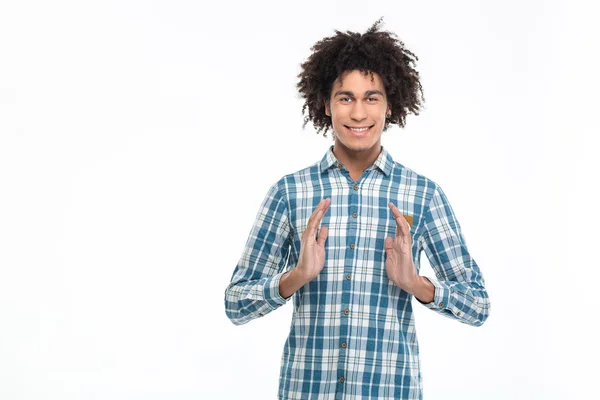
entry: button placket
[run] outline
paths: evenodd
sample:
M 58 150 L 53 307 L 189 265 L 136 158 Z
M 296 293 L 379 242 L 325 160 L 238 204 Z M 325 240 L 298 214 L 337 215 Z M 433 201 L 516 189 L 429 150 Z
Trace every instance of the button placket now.
M 359 201 L 360 193 L 358 184 L 352 180 L 349 183 L 349 188 L 345 213 L 348 219 L 345 242 L 346 247 L 345 254 L 346 262 L 344 268 L 343 275 L 340 276 L 342 289 L 341 302 L 340 307 L 343 314 L 340 322 L 339 331 L 339 345 L 341 349 L 348 349 L 348 344 L 347 340 L 352 336 L 352 326 L 350 322 L 351 295 L 353 275 L 356 267 L 355 262 L 358 242 L 358 221 Z M 341 386 L 345 381 L 344 375 L 346 371 L 347 355 L 347 351 L 342 351 L 338 360 L 338 390 L 343 391 Z

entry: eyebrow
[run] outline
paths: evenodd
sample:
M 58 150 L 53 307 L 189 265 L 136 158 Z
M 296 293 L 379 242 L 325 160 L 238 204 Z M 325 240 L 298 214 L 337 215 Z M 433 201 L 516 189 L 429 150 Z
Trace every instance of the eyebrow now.
M 381 91 L 377 90 L 370 90 L 365 92 L 365 96 L 377 95 L 376 94 L 383 96 L 381 97 L 385 97 L 383 93 Z M 354 93 L 350 91 L 338 91 L 334 94 L 334 98 L 335 97 L 339 95 L 343 95 L 350 96 L 354 97 Z

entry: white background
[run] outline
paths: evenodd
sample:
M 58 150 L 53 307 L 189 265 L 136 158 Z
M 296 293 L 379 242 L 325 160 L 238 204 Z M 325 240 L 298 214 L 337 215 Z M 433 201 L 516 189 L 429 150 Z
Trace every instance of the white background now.
M 248 324 L 235 327 L 224 314 L 224 291 L 244 246 L 259 205 L 270 185 L 282 176 L 319 161 L 332 141 L 316 134 L 311 124 L 302 130 L 301 102 L 295 88 L 300 67 L 315 42 L 336 29 L 363 32 L 380 17 L 417 57 L 427 105 L 419 116 L 408 116 L 406 129 L 395 127 L 384 133 L 382 142 L 395 160 L 440 184 L 450 199 L 472 254 L 482 270 L 491 300 L 491 315 L 483 327 L 471 327 L 443 317 L 413 302 L 420 342 L 425 399 L 586 399 L 594 397 L 598 356 L 597 304 L 598 270 L 598 165 L 591 159 L 598 154 L 598 36 L 594 11 L 574 1 L 432 2 L 387 1 L 217 2 L 206 6 L 193 1 L 9 2 L 0 4 L 0 399 L 276 399 L 280 359 L 292 315 L 292 303 Z M 423 274 L 433 276 L 426 257 L 422 257 Z

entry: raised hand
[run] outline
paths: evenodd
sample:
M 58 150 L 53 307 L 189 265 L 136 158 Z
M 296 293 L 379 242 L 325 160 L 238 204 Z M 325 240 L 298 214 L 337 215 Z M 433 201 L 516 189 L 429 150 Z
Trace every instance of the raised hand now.
M 391 237 L 386 237 L 384 244 L 386 253 L 386 271 L 389 279 L 405 291 L 412 293 L 419 280 L 419 276 L 416 271 L 412 256 L 412 246 L 410 234 L 410 226 L 408 222 L 394 204 L 390 202 L 388 205 L 391 210 L 396 222 L 396 236 L 393 240 Z
M 328 227 L 324 226 L 320 228 L 317 241 L 316 236 L 319 225 L 324 215 L 328 210 L 331 202 L 331 198 L 327 198 L 320 201 L 308 221 L 307 227 L 303 233 L 301 239 L 301 246 L 299 259 L 296 268 L 298 272 L 307 282 L 312 280 L 320 273 L 324 266 L 325 260 L 325 251 L 324 246 L 328 232 Z

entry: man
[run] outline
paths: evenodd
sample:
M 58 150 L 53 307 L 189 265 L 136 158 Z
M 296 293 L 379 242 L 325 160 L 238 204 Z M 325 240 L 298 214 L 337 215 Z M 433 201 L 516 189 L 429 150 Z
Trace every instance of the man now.
M 418 74 L 411 65 L 416 57 L 391 33 L 378 31 L 379 19 L 365 34 L 339 32 L 316 43 L 312 54 L 302 66 L 298 87 L 306 102 L 302 111 L 309 110 L 305 122 L 311 121 L 321 131 L 333 130 L 334 143 L 319 162 L 282 178 L 271 186 L 260 208 L 243 252 L 225 292 L 226 315 L 237 326 L 263 316 L 283 305 L 294 296 L 294 309 L 290 333 L 285 343 L 280 370 L 279 399 L 423 399 L 418 345 L 411 303 L 413 297 L 435 312 L 472 326 L 481 326 L 489 315 L 490 304 L 480 269 L 469 253 L 460 226 L 444 192 L 438 184 L 395 161 L 381 144 L 381 136 L 391 122 L 403 126 L 407 112 L 418 114 L 422 93 Z M 424 250 L 438 279 L 419 276 L 420 254 Z

